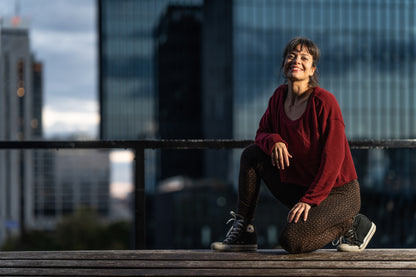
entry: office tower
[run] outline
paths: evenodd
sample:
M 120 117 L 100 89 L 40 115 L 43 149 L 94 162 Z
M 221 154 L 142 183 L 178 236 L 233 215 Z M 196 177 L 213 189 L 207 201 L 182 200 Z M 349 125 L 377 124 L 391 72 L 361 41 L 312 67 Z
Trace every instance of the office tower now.
M 199 5 L 203 2 L 199 0 L 171 1 L 161 1 L 145 0 L 141 1 L 129 0 L 116 1 L 112 0 L 97 1 L 98 9 L 99 67 L 100 130 L 100 138 L 105 140 L 110 139 L 139 139 L 154 138 L 158 136 L 157 101 L 154 75 L 155 71 L 154 60 L 154 32 L 161 16 L 169 4 Z M 156 185 L 156 162 L 158 153 L 146 149 L 146 191 L 154 193 Z
M 151 20 L 151 12 L 142 8 L 143 1 L 127 0 L 117 1 L 106 0 L 97 2 L 98 6 L 99 65 L 100 131 L 100 139 L 140 139 L 154 137 L 154 131 L 156 127 L 155 114 L 155 102 L 153 83 L 152 29 L 147 21 Z M 147 5 L 156 7 L 158 1 L 146 1 Z M 144 49 L 143 53 L 137 49 Z
M 102 139 L 132 139 L 158 136 L 162 138 L 232 138 L 232 121 L 233 117 L 232 98 L 232 36 L 232 1 L 226 1 L 146 1 L 117 1 L 108 0 L 99 2 L 100 68 L 100 105 L 101 120 L 100 131 Z M 166 76 L 162 83 L 154 73 L 169 67 L 169 62 L 165 59 L 152 60 L 157 56 L 154 52 L 158 45 L 153 42 L 165 39 L 159 34 L 156 40 L 151 37 L 157 27 L 169 5 L 192 7 L 198 6 L 203 11 L 198 20 L 203 21 L 197 38 L 188 38 L 200 43 L 200 55 L 193 51 L 188 53 L 188 58 L 180 60 L 184 69 L 188 66 L 195 68 L 192 84 L 181 75 L 183 87 L 195 86 L 195 98 L 186 97 L 181 99 L 182 103 L 174 102 L 177 117 L 182 116 L 173 126 L 174 117 L 164 121 L 168 117 L 158 118 L 164 114 L 163 108 L 168 101 L 163 94 L 157 96 L 155 92 L 165 88 Z M 224 179 L 230 177 L 229 169 L 230 163 L 228 151 L 208 151 L 202 158 L 196 157 L 197 163 L 201 161 L 205 177 Z M 200 170 L 189 168 L 188 172 L 194 172 L 193 176 L 201 176 Z M 179 33 L 170 31 L 169 39 L 174 40 Z M 178 125 L 191 127 L 184 134 L 184 127 L 174 129 Z M 177 132 L 165 133 L 168 127 Z M 175 175 L 173 168 L 171 172 L 162 176 Z M 193 107 L 195 111 L 199 108 L 198 112 L 191 111 L 188 107 Z M 162 160 L 162 164 L 173 165 Z M 193 167 L 188 161 L 187 167 Z M 208 26 L 216 26 L 221 28 L 212 28 Z M 181 31 L 184 36 L 186 28 Z M 173 76 L 179 76 L 179 71 Z M 161 113 L 156 111 L 158 106 Z M 194 64 L 187 64 L 190 60 Z M 199 126 L 195 123 L 200 120 Z M 183 173 L 179 170 L 176 174 Z M 186 106 L 188 110 L 181 108 Z M 190 125 L 191 120 L 195 121 Z M 182 151 L 183 155 L 188 155 Z M 193 114 L 190 118 L 189 113 Z
M 155 85 L 158 102 L 158 116 L 159 136 L 163 139 L 203 139 L 203 127 L 202 116 L 203 110 L 201 77 L 201 50 L 202 22 L 202 11 L 200 7 L 184 6 L 169 6 L 165 13 L 161 18 L 155 32 Z M 173 176 L 182 175 L 198 178 L 203 177 L 203 151 L 199 150 L 161 150 L 160 176 L 162 180 Z
M 413 33 L 415 5 L 413 1 L 398 0 L 364 1 L 325 0 L 311 1 L 300 0 L 290 1 L 253 1 L 234 1 L 233 8 L 234 23 L 233 27 L 234 47 L 235 136 L 239 138 L 252 138 L 261 116 L 273 91 L 283 81 L 280 70 L 281 55 L 286 43 L 295 36 L 305 36 L 317 43 L 322 53 L 321 61 L 318 65 L 321 86 L 336 96 L 343 112 L 348 139 L 381 139 L 414 137 L 416 133 L 416 99 L 412 90 L 414 86 L 415 48 L 416 41 Z
M 25 23 L 15 16 L 14 18 L 2 18 L 0 30 L 0 140 L 29 140 L 33 138 L 34 130 L 32 123 L 34 118 L 33 109 L 34 94 L 32 90 L 33 78 L 33 60 L 30 49 L 28 29 Z M 7 234 L 15 234 L 25 230 L 25 227 L 33 225 L 33 212 L 32 183 L 34 175 L 33 170 L 33 152 L 29 150 L 2 150 L 0 154 L 0 239 L 1 242 Z
M 204 17 L 202 41 L 202 56 L 203 118 L 204 138 L 209 139 L 233 139 L 233 121 L 234 117 L 233 106 L 233 98 L 234 94 L 233 87 L 233 1 L 210 0 L 206 0 L 203 5 Z M 213 150 L 205 152 L 205 177 L 212 178 L 232 182 L 231 157 L 231 150 Z
M 43 64 L 33 59 L 33 83 L 32 87 L 33 95 L 33 117 L 30 123 L 32 128 L 32 133 L 34 138 L 39 139 L 43 138 L 42 110 L 43 106 Z
M 71 149 L 72 150 L 47 151 L 43 151 L 36 165 L 38 171 L 44 172 L 44 174 L 38 177 L 35 190 L 34 211 L 37 229 L 53 229 L 56 223 L 60 220 L 62 216 L 70 214 L 83 207 L 93 209 L 103 218 L 109 217 L 110 213 L 109 175 L 110 169 L 108 150 L 99 150 Z

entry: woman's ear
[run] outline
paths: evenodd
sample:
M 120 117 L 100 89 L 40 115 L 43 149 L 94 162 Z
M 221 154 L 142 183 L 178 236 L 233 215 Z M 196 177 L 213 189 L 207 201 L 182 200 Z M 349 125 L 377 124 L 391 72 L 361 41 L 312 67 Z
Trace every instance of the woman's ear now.
M 310 76 L 313 76 L 315 72 L 316 68 L 317 67 L 312 67 L 311 70 Z

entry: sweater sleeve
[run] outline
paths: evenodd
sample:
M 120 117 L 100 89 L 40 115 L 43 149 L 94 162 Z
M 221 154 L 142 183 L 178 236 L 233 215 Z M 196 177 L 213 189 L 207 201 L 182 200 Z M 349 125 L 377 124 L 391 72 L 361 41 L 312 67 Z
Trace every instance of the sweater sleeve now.
M 345 156 L 346 146 L 348 143 L 345 134 L 345 127 L 340 109 L 337 102 L 336 102 L 327 113 L 323 118 L 327 119 L 323 121 L 321 126 L 323 131 L 323 147 L 321 155 L 320 167 L 312 183 L 300 201 L 313 205 L 319 205 L 328 195 L 334 186 L 340 173 Z
M 333 187 L 340 172 L 345 153 L 344 140 L 344 126 L 342 122 L 338 120 L 329 120 L 327 128 L 329 129 L 328 134 L 321 157 L 320 167 L 316 176 L 313 182 L 300 201 L 314 205 L 319 205 L 328 195 Z
M 270 99 L 267 108 L 260 121 L 258 129 L 256 133 L 255 142 L 267 155 L 270 155 L 273 149 L 274 144 L 278 142 L 282 142 L 288 145 L 277 132 L 277 128 L 278 122 L 277 117 L 279 101 L 278 102 L 279 96 L 278 91 L 276 91 Z

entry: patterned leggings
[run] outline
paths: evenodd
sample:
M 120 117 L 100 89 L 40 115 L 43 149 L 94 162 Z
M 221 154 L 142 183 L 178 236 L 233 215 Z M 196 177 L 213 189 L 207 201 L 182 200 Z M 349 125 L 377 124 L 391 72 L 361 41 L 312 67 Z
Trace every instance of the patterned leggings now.
M 321 202 L 319 206 L 314 206 L 310 209 L 307 221 L 300 221 L 297 223 L 288 223 L 280 236 L 279 241 L 282 247 L 290 253 L 300 253 L 313 251 L 322 248 L 335 239 L 346 233 L 352 226 L 354 216 L 359 212 L 361 203 L 359 185 L 357 179 L 351 182 L 337 188 L 333 188 L 327 198 Z M 276 199 L 277 199 L 290 209 L 294 206 L 305 193 L 306 188 L 298 185 L 283 183 L 280 180 L 279 170 L 271 165 L 270 156 L 266 155 L 257 145 L 254 144 L 247 147 L 243 152 L 241 157 L 239 179 L 238 205 L 237 212 L 249 220 L 253 220 L 257 203 L 262 179 Z

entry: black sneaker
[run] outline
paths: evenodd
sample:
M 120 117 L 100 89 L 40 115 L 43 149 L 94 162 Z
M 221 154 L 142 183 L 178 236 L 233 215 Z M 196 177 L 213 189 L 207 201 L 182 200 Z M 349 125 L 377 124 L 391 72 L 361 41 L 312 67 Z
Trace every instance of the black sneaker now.
M 365 216 L 361 214 L 359 214 L 354 217 L 353 227 L 347 232 L 348 233 L 339 239 L 345 241 L 345 243 L 341 243 L 337 248 L 338 251 L 347 252 L 358 252 L 364 250 L 368 244 L 374 234 L 376 230 L 376 225 L 372 222 Z
M 231 211 L 230 213 L 232 217 L 227 223 L 234 221 L 233 225 L 228 232 L 225 239 L 221 242 L 215 242 L 211 244 L 211 249 L 218 251 L 256 251 L 258 247 L 257 242 L 257 238 L 255 230 L 253 225 L 247 221 L 240 215 L 236 214 L 235 212 Z

